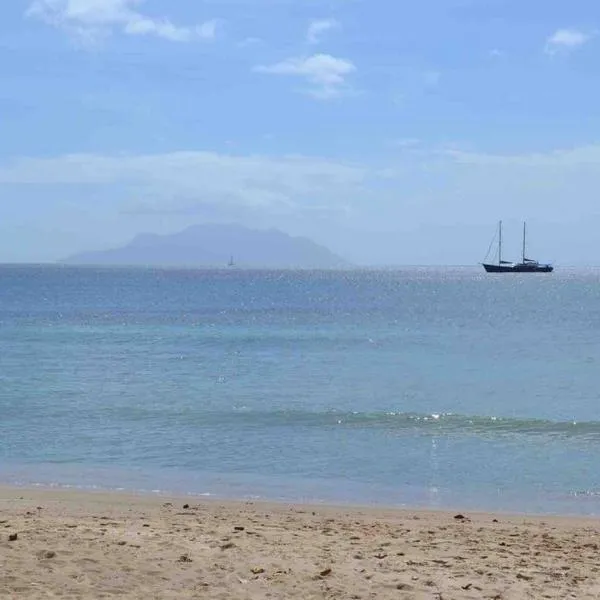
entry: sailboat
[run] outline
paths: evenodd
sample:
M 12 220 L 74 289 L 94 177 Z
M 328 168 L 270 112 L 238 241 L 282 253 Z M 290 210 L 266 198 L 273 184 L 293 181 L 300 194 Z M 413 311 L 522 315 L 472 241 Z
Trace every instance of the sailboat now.
M 230 255 L 230 259 L 228 263 L 228 267 L 231 267 L 235 266 L 234 260 L 232 255 L 231 257 Z
M 523 225 L 522 256 L 521 262 L 513 262 L 502 260 L 502 221 L 499 221 L 498 230 L 498 263 L 483 263 L 484 270 L 489 273 L 548 273 L 553 271 L 553 266 L 550 264 L 543 264 L 531 259 L 526 258 L 526 235 L 527 231 L 525 221 Z

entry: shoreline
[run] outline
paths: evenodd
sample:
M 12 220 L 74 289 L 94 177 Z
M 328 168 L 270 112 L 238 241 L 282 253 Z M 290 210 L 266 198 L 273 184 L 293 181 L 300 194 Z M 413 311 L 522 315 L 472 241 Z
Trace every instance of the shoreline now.
M 497 598 L 597 598 L 600 594 L 600 569 L 597 565 L 597 553 L 600 546 L 600 519 L 592 517 L 521 515 L 485 512 L 463 512 L 461 517 L 455 511 L 225 500 L 215 498 L 117 492 L 27 488 L 2 485 L 0 489 L 0 596 L 11 598 L 94 598 L 118 595 L 123 598 L 268 598 L 404 598 Z
M 204 492 L 195 490 L 185 491 L 179 489 L 139 487 L 126 487 L 122 485 L 20 481 L 0 479 L 0 492 L 15 490 L 36 493 L 42 493 L 107 495 L 116 497 L 149 498 L 165 498 L 186 501 L 217 502 L 237 504 L 249 502 L 266 505 L 281 506 L 329 507 L 341 510 L 405 511 L 432 513 L 445 513 L 467 511 L 471 514 L 487 515 L 491 514 L 511 517 L 585 519 L 600 519 L 600 505 L 596 499 L 598 496 L 570 495 L 568 500 L 563 498 L 552 511 L 549 500 L 544 503 L 548 508 L 531 509 L 531 499 L 515 497 L 510 499 L 501 506 L 491 506 L 484 503 L 470 502 L 468 496 L 464 502 L 452 501 L 420 502 L 414 499 L 396 503 L 384 500 L 378 501 L 367 499 L 348 499 L 294 495 L 276 497 L 258 493 L 231 493 L 214 491 Z M 595 504 L 587 511 L 580 509 L 587 498 Z M 515 505 L 526 506 L 523 510 L 515 509 Z M 578 511 L 575 498 L 579 498 Z
M 394 515 L 398 516 L 415 513 L 434 516 L 467 513 L 472 516 L 487 517 L 500 517 L 511 520 L 518 519 L 537 520 L 597 522 L 600 528 L 600 514 L 544 512 L 500 510 L 481 508 L 472 508 L 458 505 L 434 507 L 418 505 L 378 503 L 305 499 L 282 499 L 253 496 L 238 497 L 208 493 L 186 492 L 174 492 L 167 490 L 126 489 L 121 487 L 79 486 L 68 484 L 16 484 L 0 482 L 0 508 L 5 500 L 11 498 L 26 501 L 28 497 L 68 503 L 83 502 L 87 503 L 134 504 L 154 506 L 158 503 L 189 504 L 215 504 L 235 507 L 251 505 L 275 510 L 288 507 L 331 512 L 353 512 Z

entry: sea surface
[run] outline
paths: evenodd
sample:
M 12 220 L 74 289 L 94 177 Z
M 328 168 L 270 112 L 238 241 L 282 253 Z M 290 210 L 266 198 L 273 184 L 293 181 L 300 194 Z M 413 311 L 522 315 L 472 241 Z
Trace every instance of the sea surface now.
M 553 274 L 487 275 L 478 268 L 411 268 L 383 271 L 299 272 L 238 270 L 106 269 L 48 266 L 0 266 L 0 483 L 133 490 L 276 500 L 571 514 L 600 514 L 600 270 L 557 269 Z

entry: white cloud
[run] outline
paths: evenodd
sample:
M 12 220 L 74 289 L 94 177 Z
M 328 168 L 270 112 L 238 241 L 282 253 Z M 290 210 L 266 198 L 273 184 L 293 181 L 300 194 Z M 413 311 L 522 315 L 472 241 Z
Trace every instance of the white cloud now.
M 0 168 L 0 184 L 35 184 L 47 186 L 89 186 L 90 189 L 114 186 L 125 192 L 121 194 L 138 213 L 189 213 L 212 206 L 211 212 L 228 209 L 248 210 L 276 214 L 312 211 L 324 212 L 323 199 L 328 199 L 327 211 L 342 210 L 348 197 L 360 190 L 368 176 L 367 170 L 361 167 L 319 158 L 299 156 L 246 156 L 197 151 L 150 155 L 109 155 L 75 154 L 46 159 L 38 158 L 22 158 Z
M 413 149 L 421 145 L 421 140 L 417 138 L 399 138 L 390 141 L 389 145 L 394 148 L 403 149 L 401 150 Z
M 552 55 L 560 51 L 566 51 L 575 49 L 585 44 L 591 40 L 594 35 L 575 29 L 559 29 L 546 40 L 545 53 Z
M 150 212 L 167 212 L 190 211 L 194 206 L 225 205 L 276 213 L 321 208 L 325 198 L 330 210 L 370 195 L 376 189 L 385 194 L 380 186 L 382 179 L 404 182 L 399 189 L 393 187 L 393 197 L 397 199 L 423 177 L 425 189 L 431 183 L 433 174 L 438 173 L 441 190 L 453 177 L 458 187 L 476 190 L 473 201 L 480 199 L 483 188 L 488 188 L 488 194 L 502 194 L 504 187 L 512 181 L 516 191 L 523 181 L 544 187 L 576 187 L 576 182 L 591 176 L 600 184 L 600 146 L 596 145 L 529 154 L 491 154 L 442 146 L 429 146 L 415 138 L 394 140 L 393 145 L 408 151 L 393 155 L 388 164 L 360 165 L 318 157 L 288 155 L 278 156 L 190 151 L 142 155 L 120 155 L 71 154 L 48 158 L 21 158 L 0 166 L 0 185 L 41 185 L 61 189 L 65 186 L 87 186 L 91 189 L 121 189 L 123 198 L 143 200 L 138 206 L 147 207 Z M 525 201 L 523 194 L 515 193 L 514 206 Z M 448 200 L 443 192 L 439 202 Z
M 440 149 L 439 154 L 450 158 L 453 162 L 464 165 L 483 166 L 538 168 L 547 168 L 551 170 L 594 167 L 600 166 L 600 145 L 590 145 L 569 149 L 564 149 L 543 153 L 517 154 L 490 154 L 464 151 L 459 149 Z
M 241 48 L 246 48 L 255 46 L 263 44 L 263 40 L 261 38 L 253 36 L 250 36 L 238 42 L 237 46 Z
M 266 66 L 258 66 L 253 69 L 257 72 L 277 75 L 303 77 L 313 86 L 308 91 L 313 96 L 320 99 L 327 99 L 339 96 L 347 89 L 346 78 L 357 69 L 352 62 L 326 54 L 316 54 L 309 57 L 297 58 L 291 58 L 275 64 Z
M 200 39 L 210 41 L 216 38 L 219 22 L 215 19 L 211 19 L 200 24 L 196 26 L 194 30 L 196 34 Z
M 173 24 L 168 18 L 152 18 L 137 10 L 146 0 L 34 0 L 27 11 L 27 16 L 39 19 L 49 24 L 63 29 L 85 40 L 94 40 L 118 32 L 130 35 L 151 35 L 175 42 L 189 42 L 195 40 L 211 41 L 216 37 L 217 21 L 213 20 L 194 26 L 180 26 Z
M 339 28 L 339 22 L 333 19 L 322 19 L 320 20 L 315 20 L 311 22 L 308 28 L 306 38 L 309 44 L 316 44 L 320 43 L 323 34 L 331 30 Z

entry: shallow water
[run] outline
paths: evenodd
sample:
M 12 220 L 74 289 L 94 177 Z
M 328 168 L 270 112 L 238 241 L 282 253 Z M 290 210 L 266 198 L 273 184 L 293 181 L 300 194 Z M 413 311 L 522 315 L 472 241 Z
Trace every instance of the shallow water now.
M 592 514 L 600 512 L 600 365 L 600 270 L 559 270 L 550 275 L 487 275 L 476 269 L 405 269 L 394 271 L 297 272 L 112 269 L 0 266 L 0 478 L 5 482 L 154 490 L 275 499 Z

